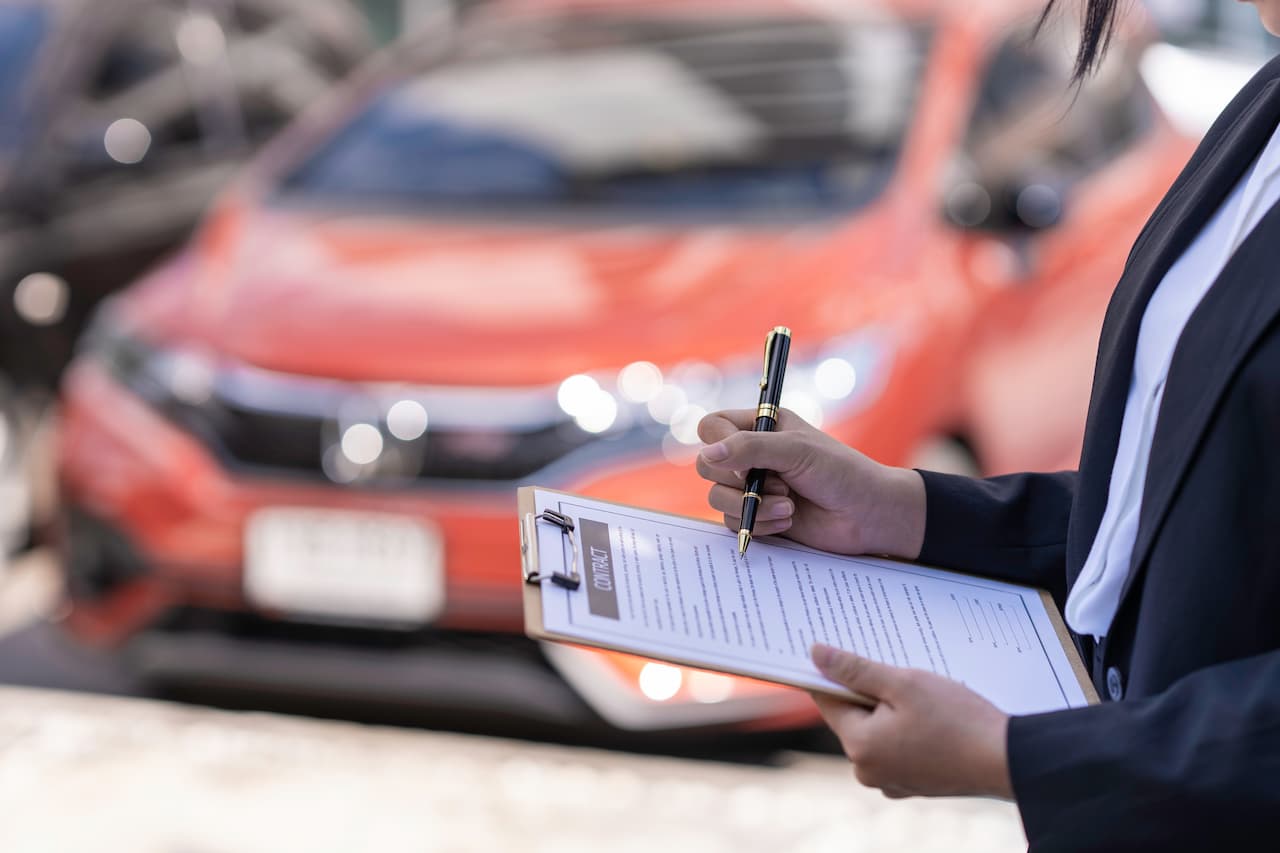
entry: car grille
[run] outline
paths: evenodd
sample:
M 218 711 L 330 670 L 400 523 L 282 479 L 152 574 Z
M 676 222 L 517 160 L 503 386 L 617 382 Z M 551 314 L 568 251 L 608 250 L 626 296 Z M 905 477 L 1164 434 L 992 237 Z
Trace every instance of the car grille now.
M 111 376 L 206 446 L 231 470 L 322 478 L 338 484 L 401 487 L 416 481 L 505 487 L 537 477 L 547 485 L 568 480 L 576 470 L 627 455 L 660 453 L 668 437 L 665 426 L 651 417 L 640 417 L 637 407 L 615 409 L 616 418 L 600 433 L 586 429 L 561 406 L 558 385 L 505 387 L 421 386 L 387 382 L 361 382 L 278 372 L 231 362 L 215 363 L 187 351 L 166 351 L 111 329 L 109 323 L 93 333 L 88 348 L 98 353 Z M 363 450 L 350 451 L 347 439 L 358 426 Z
M 296 471 L 320 473 L 323 436 L 323 422 L 316 418 L 275 413 L 262 413 L 236 408 L 223 404 L 220 413 L 218 435 L 222 448 L 231 459 L 247 465 L 288 469 Z
M 601 438 L 584 431 L 569 421 L 525 429 L 431 429 L 423 438 L 403 443 L 382 430 L 386 450 L 365 481 L 432 480 L 515 482 L 526 478 Z M 222 456 L 233 466 L 275 470 L 326 477 L 325 454 L 341 440 L 336 420 L 317 416 L 261 411 L 219 401 L 212 434 L 204 430 Z

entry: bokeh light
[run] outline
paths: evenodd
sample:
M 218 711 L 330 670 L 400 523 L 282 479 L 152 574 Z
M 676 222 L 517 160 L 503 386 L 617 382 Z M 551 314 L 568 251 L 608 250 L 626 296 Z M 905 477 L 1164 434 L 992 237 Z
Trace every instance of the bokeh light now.
M 700 406 L 690 404 L 682 407 L 673 415 L 670 427 L 672 435 L 684 445 L 696 445 L 701 443 L 697 430 L 701 419 L 706 416 L 707 410 Z
M 180 350 L 172 354 L 168 368 L 168 385 L 175 397 L 191 405 L 201 405 L 208 402 L 212 397 L 216 380 L 216 369 L 210 359 L 198 353 Z
M 121 164 L 128 165 L 139 163 L 144 159 L 151 145 L 152 137 L 147 127 L 138 120 L 131 118 L 120 118 L 110 124 L 104 133 L 104 147 L 108 155 L 115 161 Z
M 607 431 L 616 421 L 618 414 L 618 404 L 613 395 L 601 388 L 598 382 L 593 378 L 584 374 L 578 374 L 563 380 L 557 392 L 557 401 L 563 411 L 573 417 L 578 426 L 585 431 L 593 433 L 601 433 Z
M 575 416 L 575 422 L 585 431 L 592 433 L 601 433 L 607 431 L 615 423 L 618 412 L 617 402 L 613 396 L 601 389 L 589 402 L 583 410 Z
M 814 375 L 814 385 L 819 394 L 828 399 L 837 400 L 847 398 L 856 387 L 858 379 L 856 370 L 850 362 L 842 358 L 828 358 L 819 364 Z
M 663 424 L 670 424 L 675 416 L 688 402 L 685 392 L 679 387 L 672 385 L 666 385 L 647 403 L 647 409 L 651 417 L 656 421 Z
M 691 361 L 680 364 L 672 373 L 672 383 L 678 385 L 686 394 L 689 399 L 703 402 L 714 401 L 721 392 L 723 384 L 723 376 L 718 368 L 709 363 L 701 361 Z
M 351 462 L 345 455 L 340 446 L 331 446 L 323 454 L 321 466 L 325 474 L 332 482 L 340 484 L 348 484 L 354 482 L 359 475 L 360 467 Z
M 645 361 L 639 361 L 628 365 L 619 372 L 618 387 L 623 398 L 634 403 L 646 403 L 653 399 L 663 388 L 663 377 L 661 371 L 655 364 Z
M 638 685 L 642 693 L 649 699 L 659 702 L 669 700 L 677 694 L 681 686 L 683 679 L 681 670 L 673 666 L 648 661 L 642 668 L 638 677 Z
M 61 321 L 65 315 L 69 299 L 69 286 L 63 278 L 47 272 L 37 272 L 26 276 L 20 280 L 15 289 L 13 299 L 16 311 L 26 322 L 39 326 L 53 325 Z
M 428 415 L 424 406 L 416 400 L 404 399 L 396 402 L 387 410 L 386 421 L 388 430 L 394 437 L 403 441 L 413 441 L 425 434 L 428 426 Z
M 578 374 L 569 377 L 560 384 L 557 393 L 557 402 L 565 413 L 575 417 L 589 410 L 593 402 L 602 390 L 595 379 L 584 374 Z
M 781 401 L 782 407 L 787 408 L 815 427 L 821 427 L 824 419 L 823 407 L 813 394 L 802 391 L 784 391 Z
M 343 433 L 340 444 L 343 455 L 355 465 L 367 465 L 377 460 L 382 453 L 384 444 L 382 435 L 378 429 L 372 425 L 365 423 L 357 423 L 347 428 Z
M 731 677 L 717 673 L 696 670 L 688 671 L 687 683 L 690 694 L 697 702 L 705 704 L 713 704 L 725 701 L 730 698 L 734 690 L 734 681 Z
M 207 65 L 212 63 L 225 53 L 226 47 L 225 33 L 217 20 L 207 13 L 195 12 L 186 17 L 176 28 L 175 37 L 178 48 L 184 59 L 196 65 Z

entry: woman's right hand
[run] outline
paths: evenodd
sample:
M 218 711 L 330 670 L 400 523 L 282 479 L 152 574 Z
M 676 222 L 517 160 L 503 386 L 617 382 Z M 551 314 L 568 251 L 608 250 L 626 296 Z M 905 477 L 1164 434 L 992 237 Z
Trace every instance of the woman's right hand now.
M 699 423 L 699 435 L 706 444 L 697 459 L 698 474 L 713 482 L 709 497 L 710 506 L 724 514 L 726 526 L 736 532 L 739 528 L 746 472 L 753 467 L 770 470 L 754 529 L 755 536 L 782 535 L 820 550 L 848 554 L 884 554 L 909 560 L 918 557 L 923 542 L 925 519 L 925 492 L 923 480 L 917 471 L 881 465 L 815 428 L 790 411 L 782 409 L 775 432 L 753 432 L 756 410 L 731 410 L 709 414 Z

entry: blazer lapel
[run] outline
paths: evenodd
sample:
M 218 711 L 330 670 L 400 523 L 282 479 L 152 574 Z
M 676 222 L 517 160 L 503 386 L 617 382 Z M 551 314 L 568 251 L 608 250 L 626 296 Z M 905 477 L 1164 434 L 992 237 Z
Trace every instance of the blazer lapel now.
M 1128 266 L 1108 309 L 1100 347 L 1079 472 L 1080 477 L 1068 535 L 1067 586 L 1074 584 L 1095 537 L 1106 506 L 1109 485 L 1127 397 L 1141 321 L 1152 293 L 1232 190 L 1274 132 L 1277 112 L 1280 108 L 1280 79 L 1270 81 L 1224 132 L 1194 174 L 1163 202 L 1153 215 L 1146 240 Z M 1139 539 L 1150 525 L 1145 523 L 1146 509 L 1151 503 L 1150 483 L 1144 499 L 1144 526 L 1139 533 Z M 1162 405 L 1161 424 L 1168 419 L 1162 413 L 1173 410 L 1168 403 L 1172 382 Z M 1156 460 L 1153 456 L 1150 472 L 1156 472 Z M 1136 549 L 1133 568 L 1138 566 Z
M 1154 437 L 1130 571 L 1122 589 L 1120 606 L 1142 572 L 1163 519 L 1195 455 L 1196 449 L 1231 381 L 1254 346 L 1280 314 L 1280 203 L 1272 207 L 1234 254 L 1220 276 L 1191 317 L 1174 353 Z

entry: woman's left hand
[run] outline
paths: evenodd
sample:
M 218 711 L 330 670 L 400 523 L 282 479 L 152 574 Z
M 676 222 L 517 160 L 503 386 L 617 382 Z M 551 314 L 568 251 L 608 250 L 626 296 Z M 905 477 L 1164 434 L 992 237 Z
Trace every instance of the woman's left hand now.
M 828 695 L 812 694 L 825 720 L 838 737 L 859 781 L 893 798 L 913 796 L 991 796 L 1013 799 L 1006 747 L 1008 716 L 977 694 L 957 682 L 929 672 L 885 665 L 824 645 L 813 646 L 813 662 L 826 677 L 878 702 L 873 710 Z

